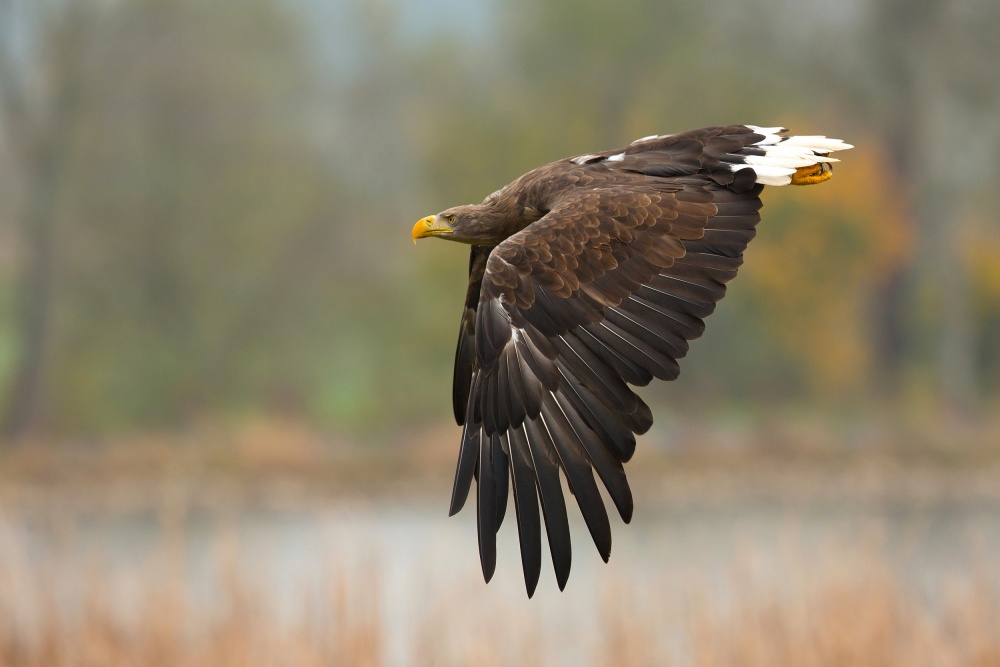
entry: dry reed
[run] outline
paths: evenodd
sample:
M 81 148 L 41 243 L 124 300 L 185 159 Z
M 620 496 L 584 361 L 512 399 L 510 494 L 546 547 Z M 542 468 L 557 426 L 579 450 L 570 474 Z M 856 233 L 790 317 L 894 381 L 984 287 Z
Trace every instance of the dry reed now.
M 211 602 L 193 590 L 175 544 L 172 554 L 142 568 L 127 605 L 116 599 L 108 580 L 96 567 L 73 577 L 81 586 L 74 601 L 55 589 L 53 565 L 15 557 L 9 547 L 0 558 L 0 667 L 166 667 L 372 665 L 400 663 L 427 665 L 577 664 L 580 657 L 594 665 L 680 665 L 702 667 L 828 666 L 885 667 L 956 665 L 1000 666 L 1000 594 L 988 574 L 974 574 L 934 592 L 932 601 L 904 586 L 875 549 L 867 554 L 829 554 L 844 567 L 814 572 L 809 562 L 800 562 L 777 584 L 755 578 L 750 568 L 721 583 L 722 598 L 696 583 L 675 579 L 607 586 L 597 597 L 596 625 L 557 636 L 537 622 L 538 601 L 512 600 L 484 614 L 477 601 L 486 594 L 480 582 L 463 582 L 418 601 L 419 614 L 403 637 L 385 612 L 384 575 L 375 561 L 353 569 L 334 564 L 296 609 L 281 611 L 248 574 L 248 555 L 226 548 L 218 565 Z

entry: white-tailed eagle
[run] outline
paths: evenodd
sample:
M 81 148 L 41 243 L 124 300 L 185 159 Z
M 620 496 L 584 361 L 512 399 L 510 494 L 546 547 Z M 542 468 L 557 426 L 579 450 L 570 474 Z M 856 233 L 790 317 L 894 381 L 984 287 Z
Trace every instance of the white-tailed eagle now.
M 471 245 L 468 289 L 456 354 L 453 393 L 455 418 L 464 426 L 451 502 L 452 515 L 463 507 L 475 478 L 480 560 L 488 582 L 496 564 L 496 536 L 512 489 L 527 593 L 532 596 L 540 574 L 543 520 L 559 588 L 564 588 L 571 566 L 570 534 L 560 476 L 564 476 L 604 561 L 611 555 L 611 534 L 608 516 L 594 476 L 596 472 L 625 523 L 631 520 L 634 501 L 622 466 L 633 456 L 637 436 L 653 424 L 650 409 L 632 389 L 657 379 L 674 380 L 690 340 L 702 335 L 705 318 L 712 313 L 741 264 L 743 251 L 756 232 L 763 186 L 818 184 L 832 176 L 832 152 L 852 147 L 842 141 L 819 136 L 787 136 L 785 128 L 732 125 L 639 139 L 625 148 L 567 158 L 530 171 L 477 205 L 458 206 L 420 220 L 413 228 L 412 239 L 434 236 Z

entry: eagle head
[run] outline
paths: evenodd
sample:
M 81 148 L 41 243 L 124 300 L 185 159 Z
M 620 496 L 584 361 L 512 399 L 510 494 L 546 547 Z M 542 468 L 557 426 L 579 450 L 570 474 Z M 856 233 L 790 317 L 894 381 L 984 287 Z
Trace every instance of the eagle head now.
M 489 223 L 485 205 L 464 205 L 451 208 L 434 215 L 422 218 L 412 228 L 412 237 L 415 244 L 417 239 L 433 236 L 473 245 L 492 245 L 497 243 L 497 230 Z

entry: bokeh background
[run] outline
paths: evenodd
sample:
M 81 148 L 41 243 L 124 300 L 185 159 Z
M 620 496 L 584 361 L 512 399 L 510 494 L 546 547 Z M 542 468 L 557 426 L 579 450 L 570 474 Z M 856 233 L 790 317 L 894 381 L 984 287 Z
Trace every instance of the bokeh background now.
M 337 664 L 999 664 L 1000 656 L 1000 332 L 1000 5 L 994 0 L 875 0 L 664 3 L 651 0 L 396 0 L 0 0 L 0 665 Z M 458 434 L 450 415 L 451 366 L 467 266 L 466 248 L 440 242 L 410 243 L 414 220 L 456 204 L 476 202 L 530 168 L 562 157 L 624 145 L 637 137 L 723 123 L 776 124 L 853 143 L 834 179 L 820 187 L 768 190 L 760 228 L 739 277 L 682 366 L 681 379 L 643 391 L 657 419 L 629 468 L 638 503 L 633 526 L 615 525 L 615 554 L 604 566 L 576 520 L 574 573 L 564 594 L 546 571 L 534 601 L 523 596 L 514 525 L 503 526 L 499 574 L 488 588 L 479 575 L 472 512 L 445 519 Z

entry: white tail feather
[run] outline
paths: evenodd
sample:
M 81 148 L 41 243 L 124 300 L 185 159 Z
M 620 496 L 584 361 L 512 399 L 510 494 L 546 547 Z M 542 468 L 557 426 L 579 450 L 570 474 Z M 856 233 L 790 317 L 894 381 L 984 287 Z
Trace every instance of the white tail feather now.
M 853 148 L 853 146 L 840 140 L 821 136 L 781 136 L 780 132 L 786 132 L 785 128 L 777 127 L 764 128 L 751 125 L 745 125 L 756 134 L 764 135 L 764 138 L 753 145 L 763 151 L 765 155 L 732 155 L 734 161 L 730 166 L 734 172 L 749 168 L 755 172 L 757 182 L 764 185 L 788 185 L 791 181 L 796 169 L 823 163 L 839 162 L 839 159 L 827 156 L 831 152 Z

